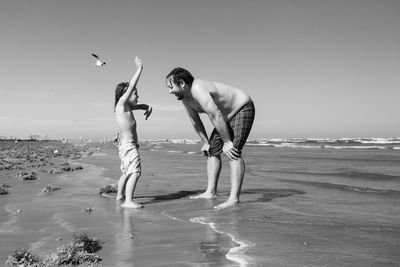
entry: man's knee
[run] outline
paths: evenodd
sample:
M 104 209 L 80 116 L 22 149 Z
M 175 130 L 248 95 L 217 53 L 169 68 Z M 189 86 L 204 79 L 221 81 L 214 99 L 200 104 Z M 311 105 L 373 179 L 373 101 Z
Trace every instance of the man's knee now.
M 209 160 L 221 160 L 221 153 L 220 153 L 216 155 L 213 155 L 209 154 L 208 157 Z

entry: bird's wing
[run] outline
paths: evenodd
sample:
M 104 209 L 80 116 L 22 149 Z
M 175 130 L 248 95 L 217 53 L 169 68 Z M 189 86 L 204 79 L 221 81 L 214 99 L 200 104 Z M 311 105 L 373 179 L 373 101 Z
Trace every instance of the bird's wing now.
M 99 57 L 95 54 L 90 54 L 93 56 L 97 59 L 99 59 Z

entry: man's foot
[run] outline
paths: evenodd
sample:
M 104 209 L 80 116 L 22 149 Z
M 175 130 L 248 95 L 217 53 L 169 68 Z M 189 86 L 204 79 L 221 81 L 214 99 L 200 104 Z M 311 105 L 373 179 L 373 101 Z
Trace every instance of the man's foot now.
M 214 207 L 215 210 L 219 210 L 227 208 L 232 207 L 238 203 L 240 202 L 237 200 L 229 200 L 221 204 Z
M 217 194 L 215 193 L 211 193 L 205 192 L 198 195 L 189 197 L 191 198 L 189 199 L 209 199 L 217 197 Z
M 138 203 L 132 202 L 124 202 L 121 206 L 122 208 L 126 208 L 135 209 L 143 208 L 143 205 Z

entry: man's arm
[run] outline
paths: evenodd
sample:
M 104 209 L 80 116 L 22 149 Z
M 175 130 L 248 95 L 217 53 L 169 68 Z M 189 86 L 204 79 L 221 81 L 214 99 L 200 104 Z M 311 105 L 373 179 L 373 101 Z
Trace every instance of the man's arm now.
M 133 90 L 136 86 L 140 77 L 141 73 L 143 69 L 143 65 L 141 60 L 137 57 L 135 59 L 135 63 L 137 67 L 137 69 L 131 80 L 130 80 L 128 88 L 126 92 L 121 96 L 120 101 L 122 101 L 122 103 L 125 103 L 130 97 L 133 91 Z
M 209 116 L 210 120 L 215 127 L 222 139 L 224 143 L 223 151 L 231 161 L 238 158 L 240 154 L 238 150 L 234 147 L 231 139 L 227 125 L 222 113 L 216 104 L 211 96 L 210 91 L 209 85 L 203 83 L 201 84 L 193 84 L 192 89 L 192 94 L 193 98 L 197 101 L 203 110 Z
M 190 107 L 184 104 L 185 105 L 183 105 L 195 130 L 196 132 L 204 142 L 208 144 L 209 142 L 205 128 L 198 113 Z

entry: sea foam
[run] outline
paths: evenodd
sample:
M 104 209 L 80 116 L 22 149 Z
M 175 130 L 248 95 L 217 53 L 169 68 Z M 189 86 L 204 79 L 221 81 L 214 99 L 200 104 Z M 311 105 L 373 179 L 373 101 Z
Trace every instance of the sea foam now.
M 254 247 L 256 245 L 247 241 L 241 240 L 230 233 L 222 231 L 217 229 L 216 224 L 212 222 L 206 222 L 206 219 L 203 217 L 197 217 L 189 219 L 191 222 L 196 223 L 207 225 L 214 231 L 218 233 L 223 235 L 227 235 L 231 240 L 233 242 L 240 245 L 229 249 L 228 253 L 225 255 L 227 259 L 237 263 L 240 265 L 238 266 L 243 266 L 253 265 L 256 263 L 254 259 L 244 254 L 250 247 Z

